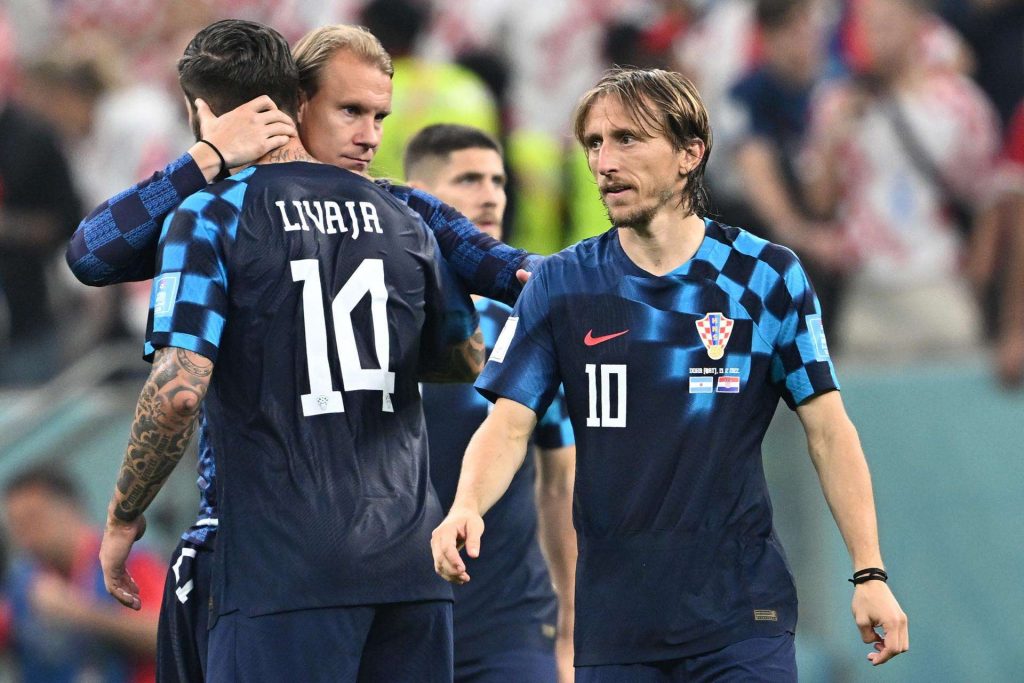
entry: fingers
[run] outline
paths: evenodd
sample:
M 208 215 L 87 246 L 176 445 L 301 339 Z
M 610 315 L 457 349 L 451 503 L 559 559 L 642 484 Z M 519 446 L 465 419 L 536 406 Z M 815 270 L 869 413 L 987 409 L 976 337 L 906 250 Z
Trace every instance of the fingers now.
M 900 613 L 889 625 L 883 625 L 885 635 L 881 643 L 876 643 L 876 652 L 871 653 L 867 656 L 873 665 L 878 666 L 909 649 L 909 638 L 908 623 L 905 614 Z
M 532 274 L 524 269 L 520 269 L 516 271 L 516 276 L 519 282 L 525 285 L 528 281 Z
M 475 518 L 468 520 L 466 527 L 465 548 L 468 556 L 472 558 L 478 558 L 480 553 L 481 538 L 484 528 L 484 524 L 481 518 Z
M 139 594 L 139 590 L 137 585 L 127 571 L 123 571 L 118 575 L 113 576 L 105 575 L 105 581 L 106 587 L 109 593 L 123 605 L 137 611 L 141 609 L 141 600 Z
M 454 583 L 461 584 L 469 581 L 469 576 L 457 548 L 458 533 L 455 526 L 450 523 L 446 522 L 433 531 L 431 543 L 435 572 L 445 580 Z

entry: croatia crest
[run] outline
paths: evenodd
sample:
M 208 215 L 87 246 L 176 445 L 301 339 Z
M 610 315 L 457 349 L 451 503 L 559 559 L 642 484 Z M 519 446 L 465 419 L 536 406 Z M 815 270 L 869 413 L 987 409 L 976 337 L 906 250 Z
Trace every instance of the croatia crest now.
M 732 319 L 727 318 L 720 312 L 707 314 L 695 323 L 700 337 L 711 359 L 716 360 L 723 358 L 725 348 L 730 338 L 734 322 Z

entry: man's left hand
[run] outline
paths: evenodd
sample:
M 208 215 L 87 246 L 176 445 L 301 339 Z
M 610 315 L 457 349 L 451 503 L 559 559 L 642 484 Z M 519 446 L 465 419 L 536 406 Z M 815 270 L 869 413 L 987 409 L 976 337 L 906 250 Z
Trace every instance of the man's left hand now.
M 881 664 L 909 649 L 908 619 L 886 583 L 875 580 L 856 585 L 852 605 L 853 616 L 865 643 L 874 643 L 875 652 L 867 654 L 868 660 L 876 666 Z M 885 635 L 880 635 L 874 628 L 880 627 Z
M 124 605 L 137 611 L 141 609 L 141 601 L 139 588 L 127 570 L 126 563 L 134 542 L 141 538 L 145 531 L 146 525 L 145 519 L 142 515 L 130 522 L 123 522 L 109 514 L 105 527 L 99 555 L 104 577 L 105 585 L 108 592 Z

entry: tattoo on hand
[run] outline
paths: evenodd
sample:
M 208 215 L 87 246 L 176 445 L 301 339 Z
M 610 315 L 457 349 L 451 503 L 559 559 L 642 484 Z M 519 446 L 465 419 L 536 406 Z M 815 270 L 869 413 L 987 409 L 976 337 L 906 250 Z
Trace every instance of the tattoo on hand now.
M 153 369 L 140 394 L 128 444 L 117 482 L 118 500 L 114 507 L 114 516 L 123 521 L 133 521 L 146 509 L 182 456 L 195 430 L 197 417 L 201 403 L 206 393 L 214 363 L 196 354 L 181 349 L 167 348 L 157 352 Z
M 481 331 L 477 329 L 470 338 L 457 345 L 450 347 L 449 356 L 436 368 L 431 371 L 421 373 L 420 380 L 428 382 L 469 382 L 476 378 L 482 369 L 485 359 L 485 345 Z

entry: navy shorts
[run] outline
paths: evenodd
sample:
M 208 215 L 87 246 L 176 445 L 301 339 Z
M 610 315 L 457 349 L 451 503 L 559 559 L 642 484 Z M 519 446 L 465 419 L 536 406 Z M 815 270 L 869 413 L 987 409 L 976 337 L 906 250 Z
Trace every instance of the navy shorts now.
M 447 600 L 365 606 L 311 609 L 249 617 L 236 611 L 219 617 L 210 632 L 207 675 L 207 683 L 241 683 L 273 681 L 300 681 L 304 683 L 356 683 L 384 681 L 391 683 L 450 683 L 453 676 L 452 603 Z
M 470 661 L 459 663 L 455 669 L 454 683 L 507 683 L 511 681 L 528 681 L 532 683 L 557 683 L 557 666 L 554 651 L 534 649 L 513 649 L 492 654 Z
M 207 649 L 209 607 L 213 551 L 182 540 L 174 551 L 166 580 L 160 611 L 157 642 L 157 678 L 160 683 L 203 683 Z
M 779 636 L 756 638 L 741 641 L 716 651 L 678 659 L 656 662 L 621 665 L 588 666 L 575 668 L 575 683 L 667 683 L 764 681 L 774 683 L 797 682 L 794 635 L 784 634 Z

